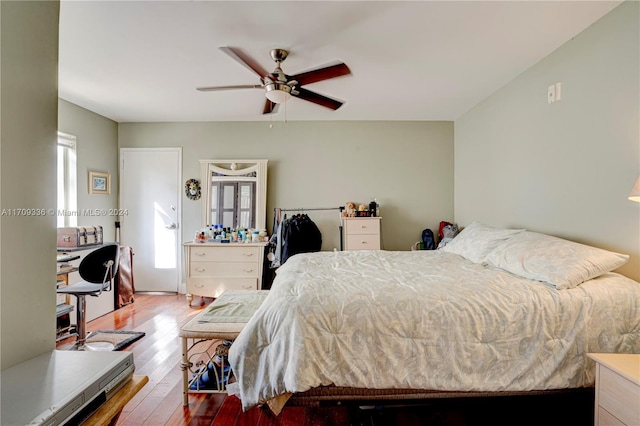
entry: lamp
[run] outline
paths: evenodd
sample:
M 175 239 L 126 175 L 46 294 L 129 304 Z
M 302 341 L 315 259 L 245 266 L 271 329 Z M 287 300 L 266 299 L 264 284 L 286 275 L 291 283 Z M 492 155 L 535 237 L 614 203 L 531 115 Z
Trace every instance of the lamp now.
M 267 99 L 274 103 L 278 104 L 283 103 L 288 100 L 291 96 L 291 86 L 285 83 L 279 82 L 270 82 L 265 85 L 266 92 L 265 95 Z
M 635 183 L 628 197 L 629 200 L 637 202 L 640 202 L 640 176 Z

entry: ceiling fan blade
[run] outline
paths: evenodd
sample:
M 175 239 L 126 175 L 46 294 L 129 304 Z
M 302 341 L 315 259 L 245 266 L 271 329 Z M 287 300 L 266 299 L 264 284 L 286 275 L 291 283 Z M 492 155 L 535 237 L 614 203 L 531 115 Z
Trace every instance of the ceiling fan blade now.
M 292 95 L 301 99 L 306 100 L 331 109 L 336 110 L 342 106 L 343 102 L 336 100 L 306 89 L 302 88 L 298 88 L 295 90 L 299 93 L 295 95 Z
M 297 80 L 300 86 L 345 75 L 351 74 L 351 72 L 347 65 L 343 63 L 305 72 L 291 76 L 287 76 L 287 80 Z
M 265 103 L 263 110 L 263 114 L 269 114 L 276 113 L 278 109 L 278 104 L 277 104 L 273 102 L 266 98 Z
M 204 87 L 200 87 L 196 88 L 196 90 L 201 91 L 220 91 L 224 90 L 247 89 L 252 89 L 263 88 L 263 86 L 259 85 L 231 85 L 227 86 L 222 86 Z
M 220 47 L 220 51 L 221 50 L 234 59 L 243 65 L 250 70 L 257 74 L 261 79 L 265 76 L 271 74 L 263 68 L 254 60 L 239 49 L 231 47 Z

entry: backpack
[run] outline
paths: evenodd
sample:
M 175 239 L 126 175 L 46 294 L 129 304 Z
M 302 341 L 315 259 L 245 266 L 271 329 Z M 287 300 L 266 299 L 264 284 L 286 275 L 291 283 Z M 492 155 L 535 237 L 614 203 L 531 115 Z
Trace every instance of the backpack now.
M 426 229 L 422 231 L 422 241 L 424 248 L 424 250 L 434 250 L 436 247 L 434 234 L 432 230 L 430 229 Z

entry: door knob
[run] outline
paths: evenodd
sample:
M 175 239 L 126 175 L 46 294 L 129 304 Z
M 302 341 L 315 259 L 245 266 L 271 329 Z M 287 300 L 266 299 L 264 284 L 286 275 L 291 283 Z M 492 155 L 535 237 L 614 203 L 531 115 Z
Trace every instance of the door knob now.
M 164 226 L 168 229 L 177 229 L 177 225 L 176 223 L 172 223 L 170 225 L 166 225 Z

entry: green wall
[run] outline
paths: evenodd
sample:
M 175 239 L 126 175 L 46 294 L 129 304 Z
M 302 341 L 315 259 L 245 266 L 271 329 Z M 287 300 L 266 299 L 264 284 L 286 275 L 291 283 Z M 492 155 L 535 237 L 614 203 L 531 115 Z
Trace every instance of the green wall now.
M 631 255 L 630 261 L 618 271 L 640 281 L 640 204 L 627 200 L 627 196 L 640 172 L 640 63 L 640 3 L 629 1 L 624 3 L 455 121 L 455 219 L 463 226 L 475 220 L 498 226 L 523 227 Z M 562 82 L 562 101 L 547 104 L 547 86 Z
M 0 288 L 1 370 L 54 349 L 56 323 L 55 325 L 56 217 L 52 211 L 56 206 L 57 77 L 59 1 L 35 1 L 31 2 L 1 1 L 0 5 L 1 79 L 0 209 L 3 213 L 0 219 Z
M 437 229 L 440 220 L 451 220 L 453 216 L 453 122 L 274 122 L 272 129 L 268 122 L 209 122 L 205 123 L 120 123 L 119 128 L 119 147 L 183 147 L 183 181 L 199 177 L 199 159 L 268 159 L 267 222 L 271 231 L 273 208 L 307 208 L 343 206 L 348 201 L 367 204 L 375 197 L 381 205 L 383 241 L 384 248 L 390 250 L 408 250 L 419 238 L 423 228 Z M 323 250 L 339 249 L 339 217 L 337 211 L 308 213 L 317 224 L 323 233 Z M 194 231 L 200 227 L 201 201 L 190 201 L 183 194 L 183 237 L 185 241 L 192 239 Z
M 116 209 L 118 205 L 118 123 L 76 105 L 60 99 L 59 107 L 58 130 L 76 137 L 77 169 L 77 195 L 78 211 L 89 210 L 103 210 Z M 102 226 L 105 241 L 115 241 L 115 222 L 117 218 L 110 216 L 79 215 L 77 219 L 78 226 Z M 111 191 L 110 195 L 96 194 L 89 194 L 88 185 L 88 175 L 89 171 L 109 173 L 111 177 Z

